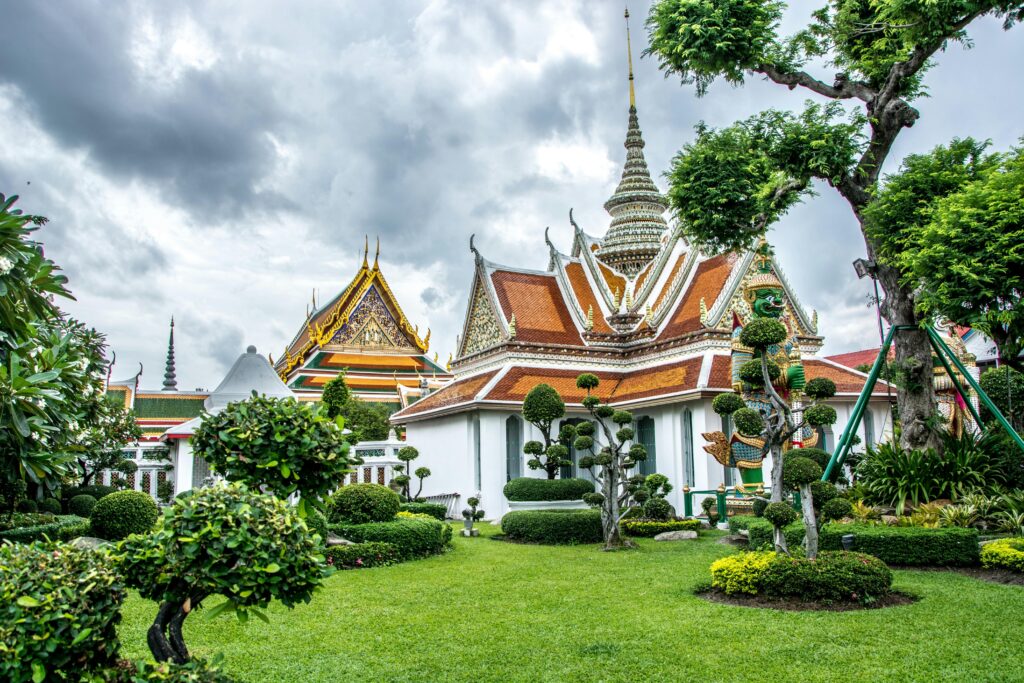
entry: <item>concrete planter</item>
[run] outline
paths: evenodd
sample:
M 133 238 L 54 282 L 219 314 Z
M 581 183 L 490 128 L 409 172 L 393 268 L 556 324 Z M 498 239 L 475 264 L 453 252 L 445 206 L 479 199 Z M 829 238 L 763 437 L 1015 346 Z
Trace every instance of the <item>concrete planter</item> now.
M 591 507 L 581 500 L 561 500 L 557 501 L 507 501 L 509 512 L 523 510 L 556 510 L 587 509 Z

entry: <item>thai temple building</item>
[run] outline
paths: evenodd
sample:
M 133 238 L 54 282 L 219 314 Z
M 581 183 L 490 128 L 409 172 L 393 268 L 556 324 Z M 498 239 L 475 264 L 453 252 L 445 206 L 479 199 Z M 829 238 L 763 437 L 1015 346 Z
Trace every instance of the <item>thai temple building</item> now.
M 379 267 L 379 240 L 373 266 L 368 263 L 368 242 L 365 246 L 363 264 L 348 286 L 323 305 L 308 310 L 303 324 L 274 365 L 275 370 L 300 400 L 318 400 L 326 383 L 344 372 L 347 387 L 361 400 L 385 404 L 394 411 L 406 406 L 450 381 L 452 374 L 438 364 L 437 356 L 428 357 L 430 330 L 421 338 L 418 327 L 410 324 Z
M 541 382 L 556 388 L 567 404 L 567 422 L 588 417 L 574 379 L 582 372 L 596 373 L 601 382 L 596 394 L 603 400 L 634 413 L 636 437 L 650 454 L 640 471 L 667 475 L 675 488 L 668 500 L 681 512 L 686 491 L 709 491 L 723 485 L 756 487 L 771 461 L 761 463 L 760 448 L 735 434 L 730 423 L 711 410 L 711 399 L 738 386 L 737 367 L 751 356 L 739 343 L 738 332 L 753 315 L 777 316 L 791 333 L 776 359 L 796 383 L 824 376 L 836 382 L 838 393 L 832 402 L 840 418 L 831 428 L 799 435 L 800 445 L 833 448 L 864 385 L 867 374 L 816 355 L 823 343 L 816 314 L 803 307 L 768 244 L 752 244 L 747 252 L 706 255 L 686 241 L 685 227 L 665 220 L 668 201 L 656 185 L 647 166 L 635 99 L 631 61 L 624 167 L 617 187 L 603 206 L 611 219 L 600 237 L 577 224 L 571 211 L 566 233 L 544 236 L 549 255 L 544 269 L 502 264 L 488 258 L 469 240 L 475 270 L 455 360 L 451 365 L 455 380 L 392 416 L 392 423 L 406 426 L 406 441 L 420 450 L 420 463 L 432 470 L 426 494 L 458 493 L 464 498 L 479 494 L 489 514 L 499 516 L 510 508 L 501 490 L 509 479 L 543 474 L 525 467 L 524 442 L 541 439 L 539 432 L 521 418 L 521 406 L 527 393 Z M 862 442 L 873 444 L 891 427 L 885 386 L 876 386 L 861 431 Z M 561 476 L 590 476 L 575 466 L 563 468 Z

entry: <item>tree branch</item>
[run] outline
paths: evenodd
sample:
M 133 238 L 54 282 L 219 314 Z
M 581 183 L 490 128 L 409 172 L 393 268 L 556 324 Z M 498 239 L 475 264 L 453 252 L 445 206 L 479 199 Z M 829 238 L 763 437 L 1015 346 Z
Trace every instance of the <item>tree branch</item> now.
M 867 84 L 861 81 L 849 80 L 846 74 L 837 74 L 833 85 L 831 86 L 803 71 L 791 72 L 783 72 L 771 64 L 763 63 L 756 66 L 754 71 L 762 74 L 774 82 L 788 86 L 791 90 L 799 86 L 806 88 L 820 95 L 833 99 L 859 99 L 865 102 L 871 101 L 876 95 L 876 91 Z

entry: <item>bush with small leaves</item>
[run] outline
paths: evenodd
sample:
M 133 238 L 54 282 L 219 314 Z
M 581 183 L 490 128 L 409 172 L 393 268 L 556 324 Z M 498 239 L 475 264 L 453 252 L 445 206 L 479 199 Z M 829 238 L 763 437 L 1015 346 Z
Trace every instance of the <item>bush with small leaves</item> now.
M 597 376 L 591 373 L 581 373 L 576 380 L 576 386 L 589 392 L 591 390 L 599 386 L 599 380 Z
M 823 377 L 819 377 L 808 380 L 802 392 L 807 396 L 812 399 L 818 400 L 831 398 L 835 396 L 837 388 L 834 382 L 830 379 Z
M 784 502 L 776 502 L 767 505 L 762 516 L 774 526 L 780 528 L 788 525 L 797 520 L 797 513 L 790 505 Z
M 823 404 L 817 404 L 804 409 L 804 418 L 807 423 L 813 427 L 832 425 L 837 421 L 837 414 L 835 409 L 831 406 Z
M 61 514 L 61 505 L 59 501 L 53 498 L 46 498 L 38 502 L 38 508 L 40 512 L 56 515 Z
M 557 544 L 596 543 L 604 538 L 599 510 L 575 510 L 555 511 L 530 510 L 509 512 L 502 519 L 502 530 L 509 539 L 528 543 Z
M 757 387 L 763 386 L 764 383 L 761 360 L 755 359 L 746 362 L 741 365 L 738 374 L 740 379 L 748 384 Z M 768 360 L 767 365 L 768 375 L 772 383 L 779 378 L 781 374 L 781 369 L 774 361 Z
M 740 342 L 746 346 L 758 350 L 763 350 L 770 346 L 779 344 L 787 338 L 788 332 L 784 324 L 773 318 L 755 318 L 743 326 L 740 336 Z
M 545 501 L 568 500 L 581 500 L 585 494 L 594 492 L 594 483 L 588 480 L 575 478 L 550 480 L 526 477 L 511 480 L 505 485 L 503 492 L 506 498 L 511 501 Z
M 672 507 L 666 499 L 662 498 L 650 498 L 643 506 L 644 518 L 657 521 L 667 521 L 672 515 Z
M 755 437 L 760 435 L 764 428 L 764 422 L 763 418 L 759 412 L 751 408 L 743 408 L 733 413 L 733 421 L 736 428 L 739 433 L 745 436 Z
M 821 516 L 824 521 L 836 521 L 851 516 L 853 507 L 849 500 L 842 498 L 835 498 L 828 501 L 821 506 Z
M 113 493 L 97 501 L 90 516 L 93 532 L 101 538 L 112 541 L 121 540 L 132 534 L 140 534 L 148 532 L 153 529 L 159 515 L 159 510 L 154 500 L 147 494 L 139 491 L 127 490 Z
M 396 564 L 402 561 L 402 557 L 396 546 L 392 543 L 376 541 L 370 541 L 349 545 L 333 546 L 327 549 L 325 553 L 328 564 L 336 569 L 357 569 Z
M 582 501 L 591 506 L 596 507 L 601 506 L 605 499 L 603 494 L 595 492 L 583 494 Z
M 810 488 L 812 495 L 814 510 L 820 510 L 825 504 L 839 496 L 839 492 L 837 488 L 834 484 L 817 479 L 810 483 Z
M 220 669 L 219 656 L 212 661 L 196 658 L 184 664 L 142 662 L 135 664 L 123 663 L 103 678 L 106 683 L 237 683 L 234 679 Z
M 763 517 L 765 509 L 768 507 L 769 501 L 763 498 L 755 498 L 752 507 L 752 512 L 755 517 Z
M 817 463 L 823 471 L 831 458 L 830 454 L 823 450 L 818 448 L 802 448 L 790 451 L 791 453 L 795 453 L 803 457 L 809 458 Z
M 85 518 L 89 518 L 97 502 L 96 498 L 87 494 L 80 494 L 72 498 L 68 503 L 68 509 L 70 514 Z
M 116 628 L 120 618 L 120 607 L 126 593 L 116 569 L 106 554 L 62 544 L 0 544 L 0 679 L 13 683 L 76 680 L 85 673 L 116 664 L 119 646 Z
M 24 513 L 34 513 L 38 512 L 38 505 L 36 501 L 32 499 L 21 499 L 16 506 L 16 511 Z
M 820 480 L 822 473 L 821 468 L 812 459 L 792 454 L 800 451 L 790 451 L 784 461 L 783 474 L 783 482 L 786 487 L 797 488 L 804 485 L 808 485 L 815 481 Z
M 385 486 L 369 483 L 352 484 L 341 487 L 328 501 L 328 519 L 333 523 L 361 524 L 375 522 L 384 522 L 392 520 L 400 509 L 401 501 L 397 493 Z
M 716 396 L 712 403 L 712 407 L 715 413 L 722 415 L 731 414 L 746 407 L 746 404 L 738 394 L 732 393 L 724 393 Z
M 441 553 L 450 542 L 452 533 L 451 525 L 424 516 L 423 518 L 397 518 L 393 521 L 362 524 L 332 524 L 328 527 L 332 532 L 350 541 L 359 543 L 374 542 L 385 542 L 393 545 L 403 560 L 418 558 Z
M 182 621 L 209 596 L 222 595 L 226 600 L 209 611 L 211 617 L 230 609 L 243 621 L 252 609 L 257 616 L 275 598 L 288 607 L 311 600 L 312 593 L 329 571 L 309 529 L 286 502 L 274 496 L 250 491 L 243 484 L 222 482 L 193 492 L 191 497 L 176 500 L 166 512 L 162 524 L 152 534 L 134 535 L 119 544 L 114 554 L 128 585 L 139 590 L 143 598 L 162 602 L 157 617 L 147 636 L 155 660 L 183 663 L 190 659 L 181 634 Z
M 62 490 L 62 498 L 67 501 L 78 495 L 89 495 L 95 498 L 97 501 L 110 494 L 118 490 L 110 486 L 102 485 L 88 485 L 90 486 L 73 487 L 67 488 Z

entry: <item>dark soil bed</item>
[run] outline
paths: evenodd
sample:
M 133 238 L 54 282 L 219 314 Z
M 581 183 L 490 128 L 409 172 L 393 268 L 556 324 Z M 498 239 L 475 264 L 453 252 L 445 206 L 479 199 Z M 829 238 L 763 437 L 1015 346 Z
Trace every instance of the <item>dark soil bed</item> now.
M 911 566 L 903 567 L 892 566 L 893 569 L 901 569 L 918 571 L 958 573 L 973 578 L 997 584 L 1020 586 L 1024 586 L 1024 574 L 1005 569 L 989 569 L 981 567 L 915 567 Z
M 795 599 L 784 599 L 750 595 L 728 595 L 716 590 L 697 592 L 696 596 L 711 602 L 751 608 L 770 609 L 789 611 L 828 611 L 839 612 L 886 608 L 911 604 L 918 599 L 914 596 L 904 593 L 894 591 L 887 596 L 879 599 L 868 605 L 841 602 L 826 604 Z

